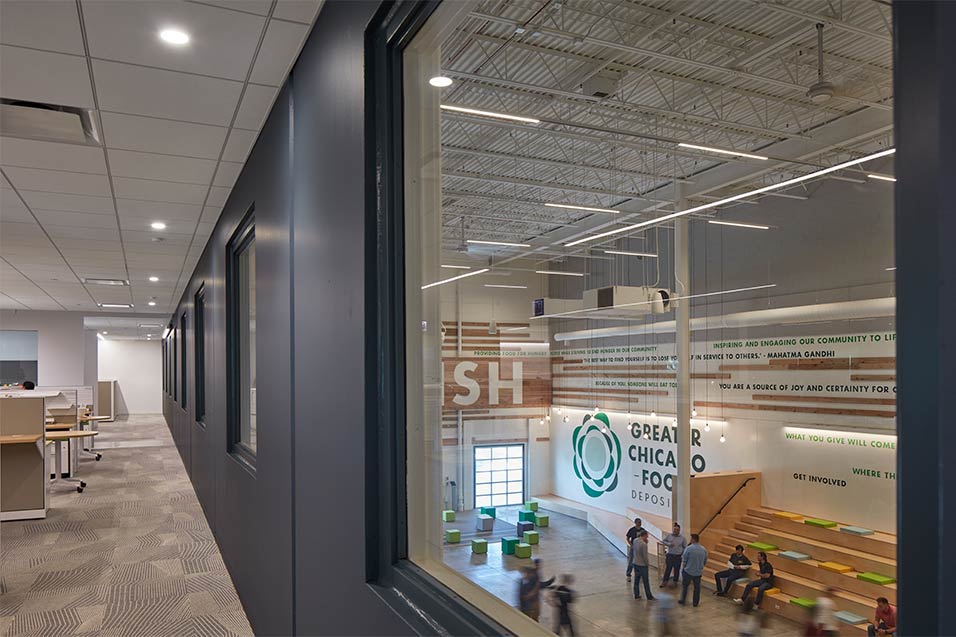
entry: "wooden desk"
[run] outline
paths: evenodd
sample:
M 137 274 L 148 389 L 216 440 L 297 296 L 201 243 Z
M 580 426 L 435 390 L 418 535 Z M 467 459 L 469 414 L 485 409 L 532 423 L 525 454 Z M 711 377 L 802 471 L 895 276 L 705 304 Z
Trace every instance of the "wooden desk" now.
M 73 429 L 75 425 L 71 423 L 55 423 L 53 424 L 47 424 L 45 428 L 47 432 L 55 432 L 68 431 Z
M 80 416 L 80 422 L 95 422 L 111 420 L 109 416 Z
M 53 482 L 57 482 L 62 477 L 62 463 L 61 442 L 66 442 L 85 437 L 92 437 L 98 435 L 99 431 L 60 431 L 62 432 L 51 431 L 46 434 L 47 443 L 56 443 L 54 451 L 55 457 L 55 470 Z M 81 493 L 86 486 L 86 482 L 74 477 L 65 480 L 69 482 L 78 482 L 77 491 Z
M 71 440 L 79 438 L 95 436 L 99 434 L 99 431 L 52 431 L 47 433 L 46 438 L 49 441 L 57 442 L 62 441 Z
M 0 445 L 21 444 L 32 444 L 44 437 L 42 435 L 32 434 L 9 434 L 7 435 L 0 435 Z

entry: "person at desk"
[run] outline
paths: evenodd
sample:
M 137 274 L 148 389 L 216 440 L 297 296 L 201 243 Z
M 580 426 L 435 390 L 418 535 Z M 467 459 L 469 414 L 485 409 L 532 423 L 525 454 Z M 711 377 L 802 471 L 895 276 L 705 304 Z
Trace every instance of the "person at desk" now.
M 774 573 L 773 566 L 769 563 L 766 552 L 761 551 L 758 554 L 759 578 L 751 581 L 745 586 L 742 597 L 734 600 L 736 603 L 743 603 L 743 600 L 748 598 L 752 590 L 756 587 L 757 593 L 754 602 L 755 606 L 759 607 L 765 591 L 773 586 L 774 578 Z
M 21 386 L 23 390 L 35 390 L 36 384 L 32 381 L 26 380 L 21 383 Z
M 751 567 L 752 563 L 744 554 L 744 547 L 739 544 L 735 546 L 735 551 L 730 557 L 727 563 L 729 569 L 715 573 L 716 588 L 714 595 L 721 596 L 725 596 L 731 588 L 736 580 L 744 576 L 747 570 Z M 726 580 L 725 586 L 722 586 L 722 580 Z

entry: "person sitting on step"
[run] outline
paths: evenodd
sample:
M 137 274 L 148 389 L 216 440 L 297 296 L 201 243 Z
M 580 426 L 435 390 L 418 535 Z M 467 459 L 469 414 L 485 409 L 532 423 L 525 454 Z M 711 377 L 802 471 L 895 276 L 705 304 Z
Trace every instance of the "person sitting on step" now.
M 730 557 L 727 563 L 729 569 L 715 573 L 716 588 L 714 595 L 721 596 L 725 596 L 731 589 L 735 581 L 744 576 L 752 564 L 751 560 L 744 554 L 744 547 L 739 544 L 735 546 L 735 551 Z M 722 580 L 726 580 L 725 585 L 722 587 Z
M 887 598 L 883 597 L 876 598 L 877 606 L 875 613 L 874 623 L 869 625 L 867 630 L 869 637 L 874 637 L 877 635 L 883 635 L 894 636 L 896 633 L 896 609 L 891 606 Z
M 755 606 L 759 607 L 762 601 L 763 597 L 765 591 L 773 586 L 774 578 L 773 566 L 769 563 L 766 553 L 762 551 L 758 553 L 759 575 L 757 579 L 750 581 L 745 587 L 741 598 L 733 600 L 738 603 L 743 603 L 744 599 L 748 598 L 752 590 L 756 588 L 757 592 L 754 602 Z

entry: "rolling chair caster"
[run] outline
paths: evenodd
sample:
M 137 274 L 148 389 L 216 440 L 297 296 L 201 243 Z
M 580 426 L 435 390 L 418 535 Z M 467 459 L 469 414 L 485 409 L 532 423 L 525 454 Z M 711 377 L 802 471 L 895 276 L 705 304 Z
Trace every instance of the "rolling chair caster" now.
M 82 493 L 84 490 L 85 489 L 81 486 L 77 486 L 76 489 L 78 493 Z
M 95 461 L 100 461 L 102 457 L 102 454 L 98 453 L 96 453 L 95 457 Z
M 85 488 L 87 485 L 88 484 L 84 481 L 80 481 L 79 489 L 80 488 Z

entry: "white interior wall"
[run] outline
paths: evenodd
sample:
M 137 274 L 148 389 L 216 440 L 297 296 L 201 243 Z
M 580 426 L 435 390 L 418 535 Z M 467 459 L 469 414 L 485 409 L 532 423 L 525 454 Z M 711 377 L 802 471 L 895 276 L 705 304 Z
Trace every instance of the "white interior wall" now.
M 11 330 L 34 330 L 38 332 L 38 375 L 37 384 L 43 386 L 72 386 L 85 384 L 85 368 L 86 348 L 84 340 L 83 314 L 74 312 L 0 310 L 0 328 Z
M 162 361 L 160 341 L 124 340 L 98 340 L 98 380 L 117 380 L 115 401 L 117 414 L 155 414 L 162 413 Z

